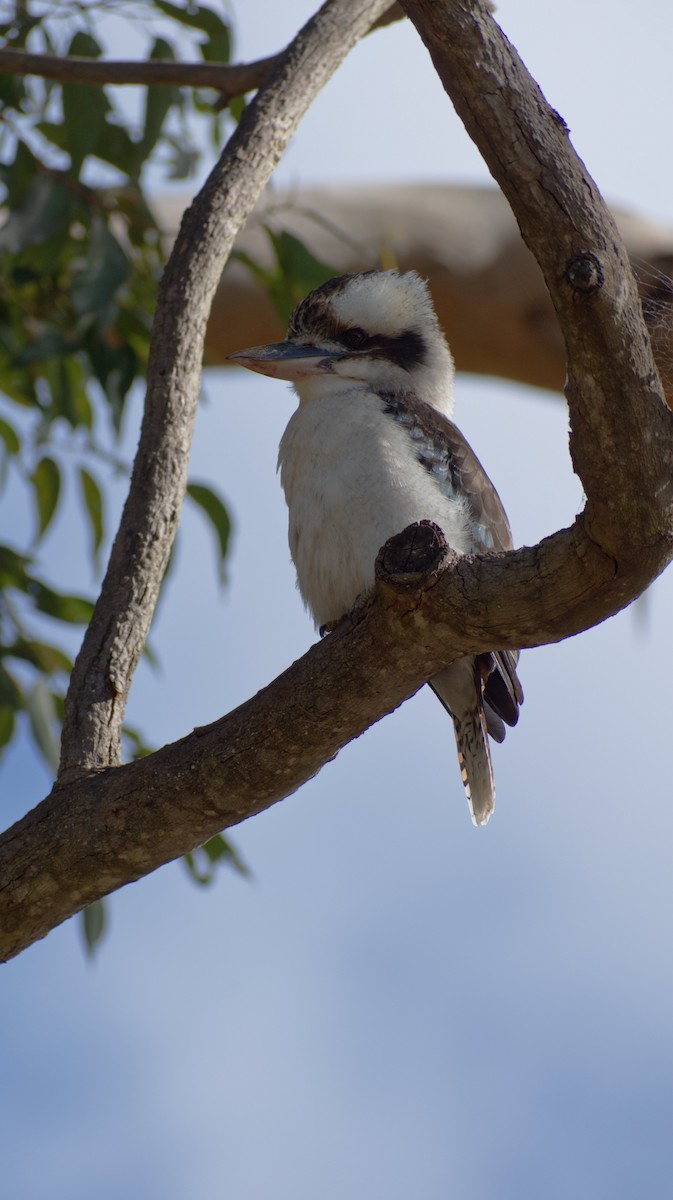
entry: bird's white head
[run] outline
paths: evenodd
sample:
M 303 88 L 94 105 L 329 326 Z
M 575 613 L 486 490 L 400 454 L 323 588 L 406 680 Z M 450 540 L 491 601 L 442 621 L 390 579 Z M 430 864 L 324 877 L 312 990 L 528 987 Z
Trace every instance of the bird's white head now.
M 274 377 L 291 380 L 303 404 L 317 397 L 357 382 L 375 390 L 397 393 L 412 391 L 449 418 L 453 410 L 453 360 L 435 314 L 428 286 L 417 273 L 389 270 L 339 276 L 318 287 L 297 306 L 289 322 L 287 341 L 237 352 L 229 356 L 230 361 Z

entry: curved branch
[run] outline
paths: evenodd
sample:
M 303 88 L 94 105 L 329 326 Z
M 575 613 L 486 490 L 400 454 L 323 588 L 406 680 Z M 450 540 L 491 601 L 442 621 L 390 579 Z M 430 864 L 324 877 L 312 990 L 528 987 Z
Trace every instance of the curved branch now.
M 403 6 L 428 48 L 444 88 L 512 208 L 526 242 L 540 264 L 564 335 L 568 362 L 567 396 L 571 420 L 571 456 L 587 495 L 586 522 L 592 537 L 615 562 L 654 550 L 654 559 L 673 526 L 673 478 L 670 472 L 671 411 L 666 406 L 643 319 L 634 276 L 614 222 L 593 180 L 572 148 L 564 121 L 548 104 L 516 52 L 479 0 L 403 0 Z M 663 450 L 653 462 L 652 443 Z
M 589 496 L 586 512 L 573 525 L 536 545 L 503 555 L 434 562 L 420 579 L 384 570 L 391 553 L 379 557 L 377 591 L 366 607 L 265 689 L 226 718 L 141 761 L 77 782 L 48 798 L 0 839 L 0 956 L 10 957 L 89 901 L 183 853 L 219 829 L 237 823 L 293 792 L 351 739 L 414 692 L 430 676 L 458 655 L 496 647 L 532 646 L 571 636 L 617 611 L 638 594 L 673 557 L 673 417 L 658 392 L 638 304 L 612 222 L 561 129 L 501 33 L 479 5 L 459 0 L 444 4 L 409 0 L 407 7 L 440 60 L 447 53 L 461 105 L 513 195 L 522 229 L 541 259 L 569 347 L 575 449 Z M 515 193 L 524 177 L 523 199 Z
M 175 534 L 186 484 L 188 458 L 199 391 L 205 329 L 212 298 L 236 233 L 241 228 L 308 106 L 348 52 L 386 6 L 386 0 L 329 0 L 301 31 L 280 58 L 272 77 L 250 104 L 215 168 L 185 216 L 161 282 L 150 350 L 145 413 L 129 492 L 98 601 L 74 668 L 66 701 L 59 782 L 66 783 L 80 774 L 119 764 L 123 715 L 134 670 L 142 653 Z
M 414 578 L 401 566 L 396 570 L 392 540 L 377 562 L 378 586 L 375 596 L 355 618 L 348 619 L 262 691 L 228 715 L 141 760 L 76 781 L 65 790 L 51 794 L 0 838 L 0 962 L 12 957 L 87 904 L 187 852 L 217 832 L 249 818 L 292 794 L 351 740 L 416 692 L 431 675 L 459 655 L 498 646 L 523 647 L 555 641 L 587 628 L 624 605 L 651 578 L 644 565 L 637 580 L 629 576 L 628 595 L 615 564 L 590 541 L 581 517 L 571 529 L 562 531 L 535 547 L 483 558 L 445 558 L 440 550 Z

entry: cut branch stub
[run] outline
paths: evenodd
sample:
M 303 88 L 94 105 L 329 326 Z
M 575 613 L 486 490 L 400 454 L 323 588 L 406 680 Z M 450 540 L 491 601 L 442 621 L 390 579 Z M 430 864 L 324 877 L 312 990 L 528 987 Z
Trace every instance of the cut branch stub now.
M 377 556 L 375 570 L 377 582 L 387 584 L 395 590 L 424 590 L 446 565 L 446 557 L 449 547 L 443 532 L 439 526 L 430 520 L 424 519 L 410 525 L 387 541 Z

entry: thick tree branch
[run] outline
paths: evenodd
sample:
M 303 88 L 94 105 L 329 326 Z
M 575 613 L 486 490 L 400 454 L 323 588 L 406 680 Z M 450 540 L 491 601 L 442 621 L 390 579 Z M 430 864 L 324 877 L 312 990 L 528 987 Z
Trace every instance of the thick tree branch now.
M 10 957 L 89 901 L 179 855 L 220 828 L 239 822 L 294 791 L 344 744 L 415 691 L 422 682 L 457 655 L 497 647 L 538 645 L 574 634 L 614 613 L 641 592 L 673 556 L 673 419 L 661 397 L 629 271 L 613 225 L 554 114 L 548 109 L 509 45 L 479 4 L 458 0 L 431 4 L 420 1 L 407 6 L 443 70 L 449 68 L 460 106 L 494 169 L 506 183 L 524 234 L 541 261 L 568 345 L 574 448 L 588 495 L 587 511 L 573 525 L 538 544 L 503 556 L 455 559 L 442 566 L 440 554 L 417 580 L 391 562 L 390 548 L 378 563 L 379 584 L 373 601 L 259 694 L 227 717 L 144 760 L 79 781 L 48 798 L 0 839 L 0 956 Z
M 145 412 L 129 493 L 98 602 L 74 668 L 66 702 L 59 780 L 64 784 L 82 773 L 119 764 L 123 715 L 133 674 L 142 652 L 175 534 L 186 485 L 188 459 L 199 392 L 205 330 L 211 301 L 235 236 L 247 218 L 307 107 L 357 40 L 386 6 L 384 0 L 329 0 L 296 37 L 277 64 L 272 77 L 252 101 L 211 175 L 184 218 L 161 282 L 150 351 Z
M 80 780 L 49 796 L 0 838 L 0 962 L 13 956 L 92 900 L 144 875 L 193 848 L 218 831 L 243 821 L 293 793 L 351 740 L 414 693 L 436 670 L 467 650 L 478 652 L 493 646 L 528 646 L 554 641 L 587 628 L 627 602 L 649 579 L 646 568 L 624 588 L 618 568 L 587 536 L 581 520 L 535 547 L 502 556 L 443 561 L 441 549 L 415 578 L 390 553 L 380 556 L 378 593 L 354 621 L 347 620 L 261 692 L 227 716 L 144 759 Z
M 651 473 L 650 444 L 666 445 L 671 437 L 671 414 L 665 405 L 640 307 L 635 280 L 622 241 L 595 184 L 572 149 L 564 122 L 546 101 L 520 59 L 480 0 L 404 0 L 403 6 L 428 47 L 437 72 L 458 113 L 512 207 L 525 241 L 541 266 L 564 335 L 568 361 L 567 395 L 571 420 L 571 455 L 587 496 L 586 521 L 592 537 L 617 562 L 625 553 L 647 555 L 673 528 L 673 478 L 670 473 L 670 454 L 665 452 L 654 467 L 657 502 L 642 480 Z

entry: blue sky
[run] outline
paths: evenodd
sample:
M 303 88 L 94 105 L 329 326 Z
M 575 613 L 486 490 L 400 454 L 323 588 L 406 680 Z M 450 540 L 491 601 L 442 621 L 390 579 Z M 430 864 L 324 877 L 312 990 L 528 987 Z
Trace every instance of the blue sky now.
M 233 833 L 254 875 L 249 883 L 225 873 L 208 892 L 193 887 L 177 863 L 111 898 L 112 930 L 93 965 L 85 959 L 72 921 L 4 968 L 0 993 L 0 1139 L 6 1193 L 17 1200 L 92 1200 L 221 1196 L 230 1200 L 459 1198 L 463 1200 L 668 1197 L 673 1176 L 672 808 L 670 749 L 673 577 L 669 571 L 638 605 L 582 637 L 525 654 L 521 674 L 527 698 L 520 725 L 495 752 L 497 811 L 485 831 L 472 828 L 461 791 L 451 728 L 435 699 L 425 691 L 351 745 L 299 793 Z M 152 634 L 163 670 L 139 669 L 128 715 L 159 745 L 245 700 L 305 650 L 315 635 L 294 588 L 283 501 L 275 472 L 276 447 L 294 402 L 286 385 L 240 373 L 209 372 L 194 451 L 193 477 L 218 481 L 236 518 L 228 588 L 217 591 L 209 532 L 187 510 L 174 573 Z M 528 0 L 502 0 L 497 16 L 571 129 L 574 141 L 606 196 L 643 212 L 670 219 L 671 12 L 667 0 L 645 6 L 571 1 L 544 11 Z M 488 176 L 435 82 L 413 30 L 399 26 L 362 45 L 309 114 L 277 176 L 279 183 L 397 179 L 487 182 Z M 567 419 L 559 399 L 511 384 L 461 377 L 455 416 L 499 487 L 518 543 L 530 543 L 572 520 L 582 503 L 567 453 Z M 241 57 L 259 56 L 283 44 L 311 9 L 308 3 L 249 0 L 239 11 Z M 31 806 L 49 786 L 45 771 L 22 744 L 2 769 L 12 817 Z M 47 550 L 56 584 L 85 587 L 79 536 L 55 534 Z M 365 94 L 367 121 L 357 115 Z

